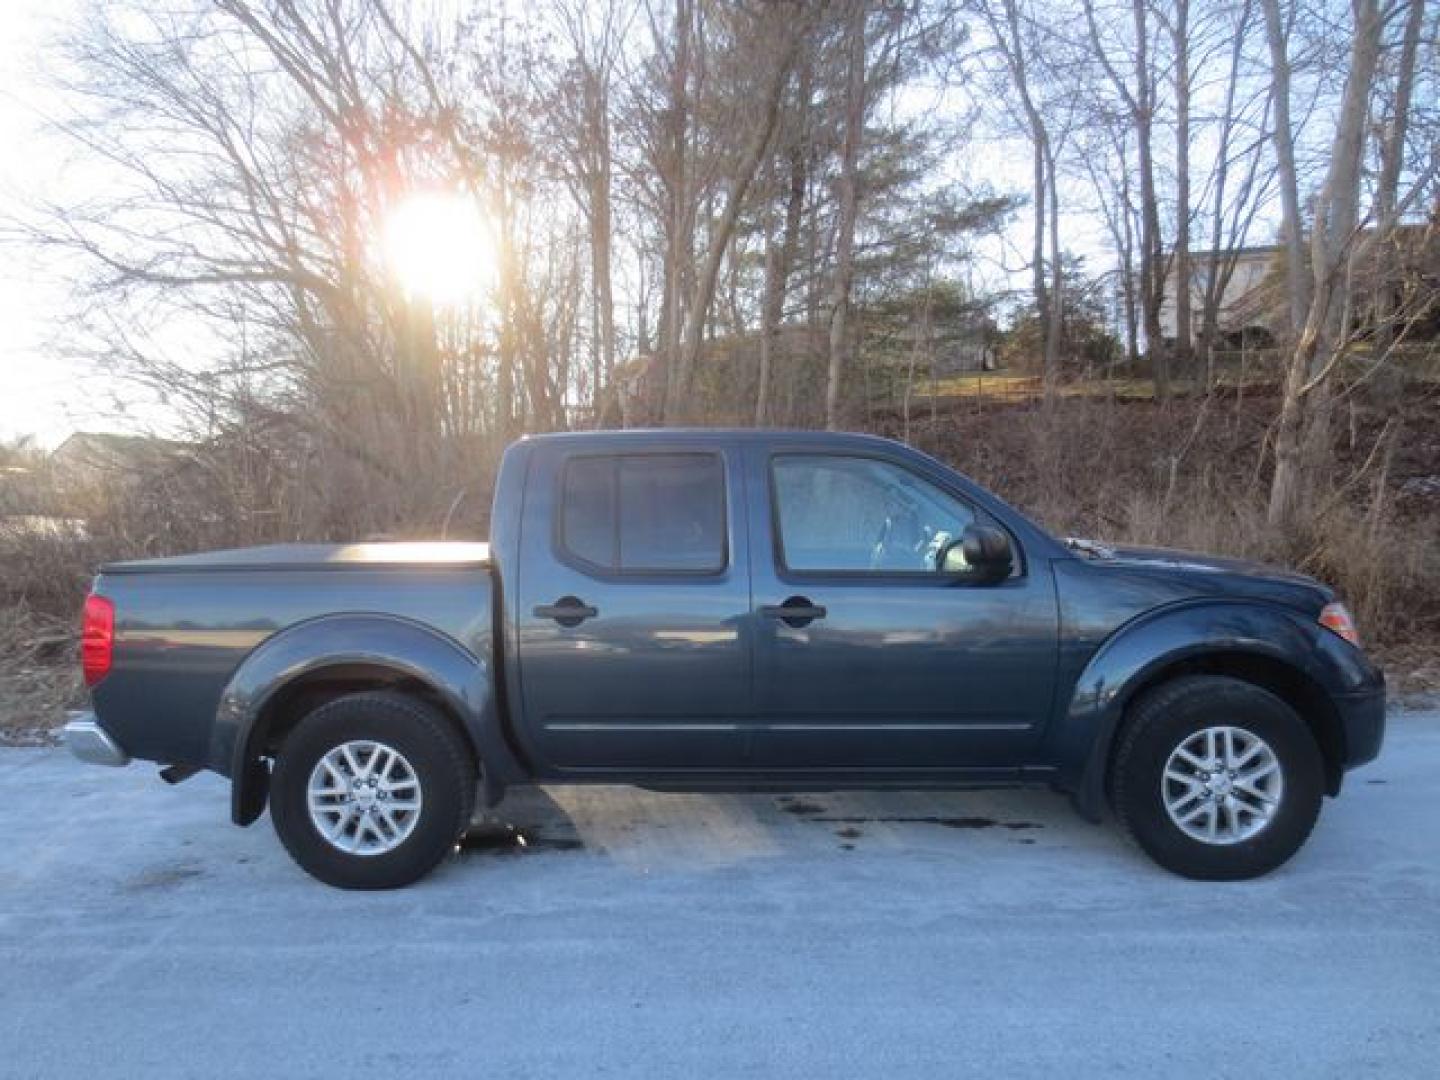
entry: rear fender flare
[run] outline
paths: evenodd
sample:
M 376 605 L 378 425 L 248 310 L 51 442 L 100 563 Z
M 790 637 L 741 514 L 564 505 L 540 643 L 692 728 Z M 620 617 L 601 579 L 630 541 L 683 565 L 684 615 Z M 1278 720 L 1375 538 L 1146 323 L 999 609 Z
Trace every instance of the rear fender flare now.
M 238 824 L 251 824 L 263 810 L 268 792 L 268 770 L 262 757 L 266 732 L 261 721 L 267 705 L 276 695 L 299 680 L 327 668 L 354 665 L 385 669 L 426 685 L 461 723 L 468 741 L 481 762 L 486 785 L 502 791 L 505 783 L 521 775 L 503 735 L 491 664 L 448 637 L 410 619 L 378 613 L 325 616 L 294 625 L 266 640 L 243 661 L 222 692 L 212 733 L 209 766 L 232 779 L 232 819 Z

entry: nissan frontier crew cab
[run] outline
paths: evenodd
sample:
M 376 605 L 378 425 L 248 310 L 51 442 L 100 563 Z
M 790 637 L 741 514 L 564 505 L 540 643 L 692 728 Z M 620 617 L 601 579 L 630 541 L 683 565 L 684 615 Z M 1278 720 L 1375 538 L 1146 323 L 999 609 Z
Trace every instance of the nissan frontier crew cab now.
M 94 707 L 65 729 L 79 758 L 118 766 L 138 757 L 160 763 L 171 782 L 207 768 L 230 779 L 233 821 L 248 826 L 268 807 L 278 836 L 297 862 L 321 881 L 348 888 L 401 887 L 436 867 L 471 820 L 477 798 L 489 808 L 514 784 L 625 783 L 663 791 L 772 791 L 1046 785 L 1068 793 L 1080 815 L 1099 822 L 1108 810 L 1158 864 L 1194 879 L 1248 879 L 1281 865 L 1300 847 L 1346 771 L 1375 757 L 1384 735 L 1384 678 L 1362 651 L 1349 615 L 1328 588 L 1304 576 L 1223 559 L 1059 540 L 963 476 L 909 447 L 877 437 L 811 432 L 661 430 L 549 435 L 522 439 L 505 453 L 496 483 L 490 543 L 301 544 L 105 565 L 83 610 L 82 660 Z

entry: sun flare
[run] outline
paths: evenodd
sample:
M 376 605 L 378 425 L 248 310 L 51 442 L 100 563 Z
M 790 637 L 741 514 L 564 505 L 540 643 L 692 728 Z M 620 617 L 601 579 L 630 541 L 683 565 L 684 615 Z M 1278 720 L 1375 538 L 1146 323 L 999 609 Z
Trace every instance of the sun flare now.
M 422 192 L 407 196 L 388 213 L 382 231 L 382 246 L 387 265 L 402 288 L 412 297 L 423 299 L 436 306 L 455 307 L 481 301 L 494 285 L 499 257 L 492 223 L 473 198 L 456 192 Z

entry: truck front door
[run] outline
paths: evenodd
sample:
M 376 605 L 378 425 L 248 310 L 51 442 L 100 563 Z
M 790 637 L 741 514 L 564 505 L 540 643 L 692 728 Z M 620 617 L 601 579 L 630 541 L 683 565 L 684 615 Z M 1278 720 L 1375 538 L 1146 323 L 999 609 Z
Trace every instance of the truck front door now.
M 819 444 L 813 452 L 755 446 L 750 457 L 756 698 L 757 723 L 752 763 L 767 770 L 876 770 L 915 771 L 1013 767 L 1027 760 L 1050 708 L 1056 662 L 1057 608 L 1049 566 L 1027 566 L 1017 546 L 1015 570 L 1008 579 L 986 585 L 935 569 L 938 549 L 972 522 L 995 524 L 941 480 L 881 454 L 827 452 Z
M 744 765 L 751 696 L 749 643 L 742 637 L 749 609 L 748 551 L 742 501 L 737 497 L 740 456 L 718 443 L 698 445 L 693 439 L 675 444 L 630 445 L 610 451 L 592 440 L 570 449 L 559 439 L 536 452 L 527 482 L 521 532 L 517 603 L 520 687 L 525 720 L 519 731 L 545 772 L 722 773 Z

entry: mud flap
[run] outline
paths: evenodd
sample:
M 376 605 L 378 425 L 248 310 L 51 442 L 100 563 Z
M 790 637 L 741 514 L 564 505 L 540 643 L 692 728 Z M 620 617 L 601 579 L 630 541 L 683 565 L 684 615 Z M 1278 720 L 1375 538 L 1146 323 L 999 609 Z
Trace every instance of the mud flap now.
M 248 759 L 242 770 L 232 781 L 232 820 L 237 825 L 248 826 L 260 817 L 266 807 L 270 783 L 270 768 L 267 760 L 260 758 Z

